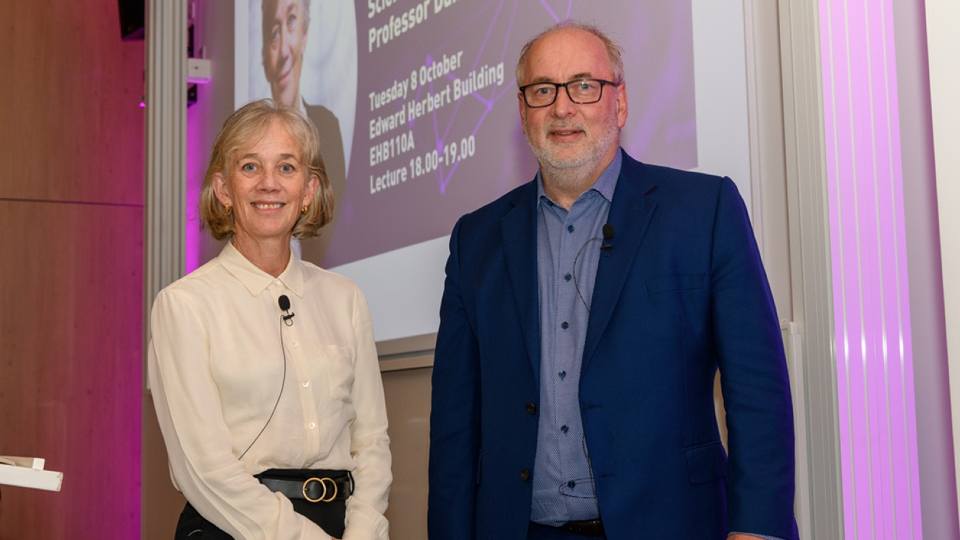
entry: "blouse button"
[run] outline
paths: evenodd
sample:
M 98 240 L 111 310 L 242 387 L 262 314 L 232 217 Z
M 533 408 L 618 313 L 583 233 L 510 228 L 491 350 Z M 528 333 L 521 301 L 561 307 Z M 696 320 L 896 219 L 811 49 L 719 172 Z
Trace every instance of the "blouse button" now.
M 315 422 L 311 422 L 307 424 L 308 429 L 313 430 L 317 427 Z
M 308 380 L 303 382 L 302 383 L 302 387 L 307 388 L 311 387 L 310 386 L 310 381 Z

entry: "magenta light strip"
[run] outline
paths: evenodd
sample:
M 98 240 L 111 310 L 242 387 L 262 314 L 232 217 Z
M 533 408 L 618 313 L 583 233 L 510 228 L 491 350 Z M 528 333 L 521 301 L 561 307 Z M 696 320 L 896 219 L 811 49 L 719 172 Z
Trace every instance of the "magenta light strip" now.
M 200 257 L 200 238 L 201 232 L 199 212 L 199 205 L 200 193 L 203 181 L 205 152 L 200 144 L 201 136 L 201 117 L 197 105 L 187 109 L 186 157 L 184 214 L 183 230 L 184 234 L 184 275 L 199 267 Z
M 891 0 L 820 0 L 820 22 L 825 136 L 834 301 L 839 428 L 845 535 L 847 539 L 899 539 L 922 538 L 921 530 L 913 373 L 902 194 L 903 184 Z

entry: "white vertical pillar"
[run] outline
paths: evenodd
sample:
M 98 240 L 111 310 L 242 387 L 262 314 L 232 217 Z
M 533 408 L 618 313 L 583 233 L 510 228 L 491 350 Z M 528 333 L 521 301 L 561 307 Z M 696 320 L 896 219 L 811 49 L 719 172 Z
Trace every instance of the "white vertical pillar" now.
M 832 275 L 827 204 L 828 199 L 824 147 L 821 71 L 819 6 L 816 0 L 779 0 L 785 153 L 788 193 L 792 285 L 795 319 L 789 331 L 793 352 L 792 388 L 797 396 L 794 407 L 803 407 L 805 424 L 797 425 L 798 491 L 797 518 L 802 538 L 843 538 L 843 523 L 834 353 Z
M 146 140 L 147 148 L 144 287 L 146 316 L 144 320 L 149 321 L 150 307 L 157 292 L 182 275 L 184 268 L 184 220 L 186 111 L 187 21 L 186 0 L 147 0 L 147 88 L 146 95 L 147 127 Z

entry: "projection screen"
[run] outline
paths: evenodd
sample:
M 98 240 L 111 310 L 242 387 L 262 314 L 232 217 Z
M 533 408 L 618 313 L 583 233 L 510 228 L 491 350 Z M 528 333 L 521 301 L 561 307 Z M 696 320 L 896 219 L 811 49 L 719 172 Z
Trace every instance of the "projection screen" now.
M 748 202 L 750 198 L 747 108 L 742 1 L 582 0 L 311 0 L 304 14 L 290 8 L 298 0 L 240 0 L 235 11 L 235 105 L 299 88 L 298 106 L 319 126 L 324 157 L 336 192 L 336 219 L 320 238 L 301 242 L 303 258 L 353 278 L 364 290 L 370 305 L 378 341 L 436 332 L 448 236 L 456 219 L 533 178 L 537 167 L 519 126 L 515 64 L 522 44 L 549 25 L 570 18 L 599 26 L 623 46 L 629 116 L 622 143 L 627 152 L 641 161 L 732 176 Z

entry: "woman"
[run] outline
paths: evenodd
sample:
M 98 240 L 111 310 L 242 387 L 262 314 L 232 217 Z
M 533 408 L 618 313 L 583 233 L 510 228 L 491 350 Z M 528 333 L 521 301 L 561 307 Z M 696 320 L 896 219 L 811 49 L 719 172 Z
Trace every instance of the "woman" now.
M 384 399 L 369 313 L 361 292 L 350 280 L 303 261 L 291 250 L 291 237 L 313 236 L 331 218 L 332 194 L 320 155 L 316 128 L 298 113 L 266 99 L 245 105 L 228 118 L 215 142 L 201 194 L 201 218 L 216 239 L 230 239 L 218 257 L 161 291 L 153 305 L 148 365 L 149 380 L 175 484 L 188 501 L 179 521 L 176 538 L 310 539 L 387 539 L 387 523 L 384 515 L 392 475 Z

